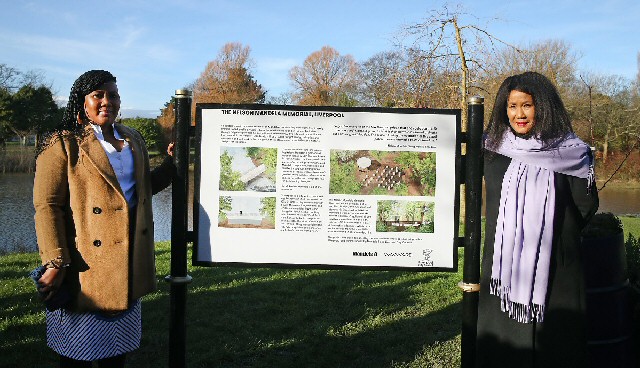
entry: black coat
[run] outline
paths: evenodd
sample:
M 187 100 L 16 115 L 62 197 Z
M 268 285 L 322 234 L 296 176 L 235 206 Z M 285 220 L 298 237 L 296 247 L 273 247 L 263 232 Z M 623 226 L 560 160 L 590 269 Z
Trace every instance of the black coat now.
M 485 240 L 482 267 L 477 336 L 477 367 L 515 367 L 519 368 L 538 367 L 587 367 L 587 351 L 585 286 L 580 234 L 582 228 L 598 209 L 598 198 L 596 189 L 589 191 L 586 179 L 555 173 L 555 185 L 556 195 L 553 240 L 544 322 L 523 324 L 509 318 L 507 314 L 500 311 L 500 298 L 489 294 L 494 239 L 503 177 L 512 159 L 501 155 L 485 153 L 484 173 L 486 192 L 486 217 Z

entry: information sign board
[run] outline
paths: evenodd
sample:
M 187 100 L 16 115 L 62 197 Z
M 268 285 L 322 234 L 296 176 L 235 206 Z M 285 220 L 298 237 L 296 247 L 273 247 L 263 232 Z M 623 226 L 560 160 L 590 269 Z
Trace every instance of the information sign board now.
M 294 267 L 396 269 L 427 271 L 457 270 L 457 250 L 460 180 L 460 110 L 407 109 L 198 104 L 196 108 L 196 125 L 197 129 L 194 218 L 195 239 L 193 261 L 194 265 L 222 265 L 239 264 Z

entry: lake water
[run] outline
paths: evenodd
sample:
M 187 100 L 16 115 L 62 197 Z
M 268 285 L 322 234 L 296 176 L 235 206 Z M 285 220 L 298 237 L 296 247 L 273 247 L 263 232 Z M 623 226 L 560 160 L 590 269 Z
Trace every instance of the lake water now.
M 0 254 L 19 251 L 37 251 L 33 216 L 34 212 L 32 201 L 33 183 L 33 174 L 0 174 Z M 154 237 L 156 241 L 171 239 L 171 187 L 167 188 L 153 197 L 154 220 L 155 228 Z
M 36 241 L 33 218 L 34 212 L 32 202 L 33 180 L 33 174 L 0 174 L 0 254 L 9 252 L 24 251 L 36 251 Z M 611 212 L 618 215 L 640 215 L 640 189 L 613 188 L 607 187 L 599 193 L 600 199 L 600 212 Z M 155 229 L 154 237 L 156 241 L 171 240 L 171 186 L 154 196 L 153 202 Z

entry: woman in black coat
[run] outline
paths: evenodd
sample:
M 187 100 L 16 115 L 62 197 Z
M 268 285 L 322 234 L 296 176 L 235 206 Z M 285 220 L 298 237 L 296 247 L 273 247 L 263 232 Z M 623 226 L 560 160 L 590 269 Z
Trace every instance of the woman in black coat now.
M 590 147 L 575 136 L 566 110 L 555 87 L 546 77 L 533 71 L 506 78 L 498 92 L 485 138 L 486 225 L 482 270 L 477 336 L 477 367 L 585 367 L 587 347 L 585 301 L 585 287 L 580 235 L 582 229 L 598 208 Z

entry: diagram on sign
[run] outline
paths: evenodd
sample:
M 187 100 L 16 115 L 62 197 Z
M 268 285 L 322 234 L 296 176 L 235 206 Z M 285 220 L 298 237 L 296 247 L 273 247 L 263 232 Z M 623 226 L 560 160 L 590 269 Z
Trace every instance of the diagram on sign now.
M 329 190 L 331 194 L 391 195 L 404 196 L 435 196 L 436 186 L 436 152 L 427 152 L 401 151 L 403 152 L 371 150 L 331 150 L 330 159 L 330 185 Z

